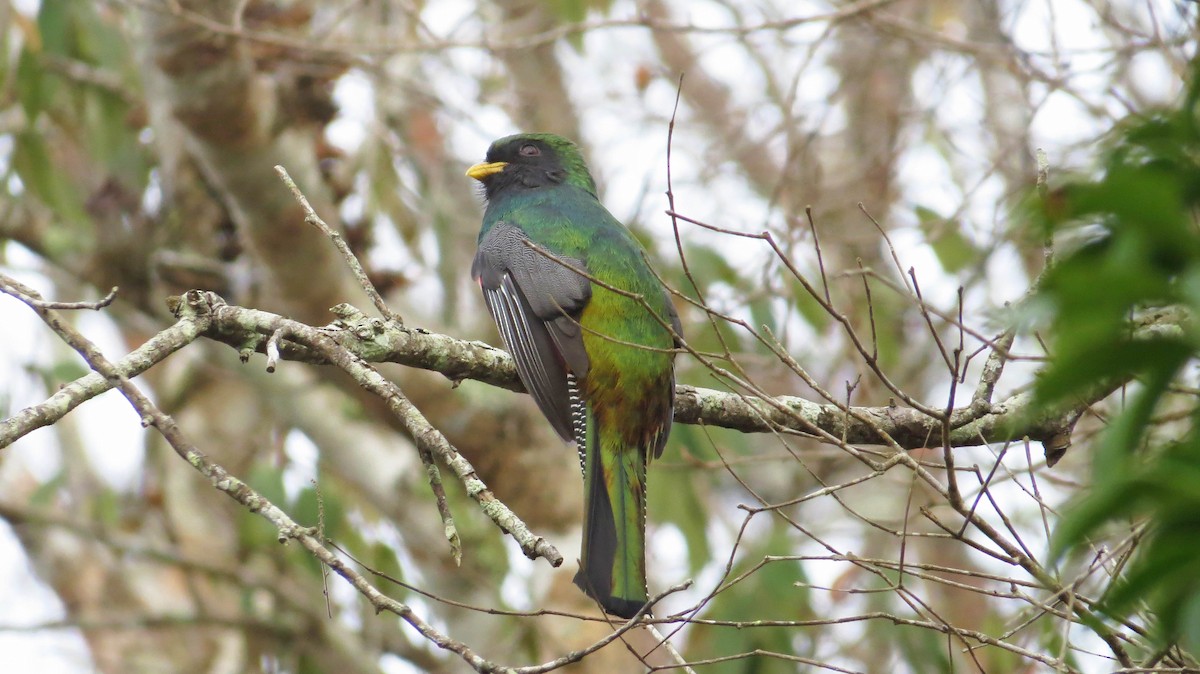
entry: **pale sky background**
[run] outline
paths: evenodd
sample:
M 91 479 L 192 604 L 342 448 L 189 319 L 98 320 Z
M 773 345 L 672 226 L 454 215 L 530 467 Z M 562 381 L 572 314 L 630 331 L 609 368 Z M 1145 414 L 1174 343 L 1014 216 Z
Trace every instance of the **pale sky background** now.
M 606 206 L 627 222 L 640 212 L 647 223 L 664 208 L 666 127 L 630 128 L 609 92 L 613 78 L 628 77 L 639 62 L 656 60 L 644 34 L 634 30 L 606 30 L 586 36 L 586 60 L 564 45 L 561 49 L 576 100 L 601 101 L 587 108 L 583 129 L 599 155 L 588 158 L 604 181 Z M 78 673 L 91 670 L 90 657 L 81 636 L 73 628 L 32 633 L 12 629 L 61 619 L 65 616 L 57 597 L 37 579 L 6 523 L 0 524 L 0 672 Z M 0 401 L 0 411 L 14 411 L 43 400 L 47 394 L 26 367 L 49 367 L 66 357 L 66 349 L 22 304 L 0 295 L 0 372 L 8 399 Z M 113 391 L 82 405 L 63 421 L 87 429 L 87 454 L 114 489 L 132 489 L 140 477 L 144 431 L 126 401 Z M 1071 0 L 1025 1 L 1011 33 L 1020 48 L 1033 51 L 1050 49 L 1048 2 L 1053 1 L 1057 47 L 1072 55 L 1072 71 L 1087 72 L 1106 55 L 1087 51 L 1104 43 L 1087 22 L 1081 3 Z M 697 171 L 678 160 L 674 167 L 676 195 L 682 211 L 704 215 L 717 212 L 724 226 L 760 230 L 764 221 L 776 218 L 736 179 L 698 184 Z M 1078 101 L 1062 93 L 1051 93 L 1033 120 L 1032 142 L 1048 151 L 1053 170 L 1086 166 L 1092 151 L 1064 153 L 1063 149 L 1105 131 L 1093 123 Z M 898 171 L 907 201 L 952 213 L 965 198 L 954 185 L 944 159 L 931 150 L 909 150 Z M 983 97 L 972 77 L 948 77 L 926 64 L 913 78 L 918 100 L 941 99 L 938 115 L 975 125 Z M 336 89 L 342 116 L 328 128 L 331 141 L 351 150 L 366 139 L 372 91 L 365 77 L 350 71 Z M 3 451 L 0 470 L 27 470 L 41 481 L 54 475 L 61 459 L 51 431 L 36 431 Z M 484 109 L 468 124 L 447 130 L 463 160 L 479 159 L 492 139 L 515 131 L 502 111 Z M 755 72 L 737 49 L 722 49 L 716 39 L 703 66 L 741 86 L 733 93 L 744 102 L 760 94 L 759 82 L 739 75 Z M 938 263 L 912 221 L 906 222 L 901 207 L 891 234 L 903 260 L 919 269 L 938 270 Z M 1167 101 L 1179 87 L 1163 63 L 1154 56 L 1142 56 L 1132 64 L 1147 95 Z M 991 257 L 987 302 L 995 304 L 1023 293 L 1026 281 L 1004 282 L 1018 266 L 1010 253 Z M 114 360 L 127 351 L 102 312 L 81 314 L 79 328 Z M 37 258 L 9 242 L 3 271 L 43 291 L 52 290 L 37 268 Z M 992 210 L 1000 185 L 985 180 L 968 198 L 965 224 L 990 224 L 998 217 Z M 425 15 L 434 32 L 450 29 L 474 4 L 455 1 L 440 2 Z M 683 568 L 678 532 L 663 526 L 656 535 L 656 557 Z M 301 485 L 315 451 L 298 433 L 286 445 L 300 467 L 290 481 Z M 834 85 L 814 71 L 801 90 L 807 106 L 818 107 Z M 485 53 L 460 49 L 451 55 L 452 70 L 475 73 L 487 65 Z M 691 230 L 689 234 L 715 243 L 747 265 L 763 258 L 760 250 L 732 247 L 728 240 Z M 701 25 L 724 24 L 728 16 L 704 3 L 694 3 L 687 19 Z M 647 90 L 645 106 L 669 112 L 676 94 L 671 87 L 654 85 Z M 921 279 L 934 303 L 947 303 L 957 285 L 948 279 Z M 1076 87 L 1088 90 L 1089 100 L 1111 105 L 1101 76 L 1082 76 Z M 613 70 L 597 77 L 593 55 L 610 53 Z M 1160 16 L 1176 16 L 1170 0 L 1151 2 Z M 632 3 L 617 1 L 611 16 L 632 15 Z M 461 110 L 470 107 L 474 85 L 464 81 Z M 38 0 L 16 0 L 18 11 L 33 15 Z M 0 137 L 0 166 L 8 161 L 12 143 Z M 463 199 L 477 198 L 469 179 L 463 178 Z M 393 658 L 384 664 L 393 672 L 410 671 Z M 941 64 L 947 70 L 966 69 L 966 60 Z M 1047 96 L 1044 85 L 1033 84 L 1035 101 Z M 515 554 L 514 568 L 521 574 L 525 560 Z M 650 195 L 640 206 L 636 198 L 645 192 Z M 837 125 L 836 115 L 824 123 Z M 344 208 L 356 208 L 352 198 Z

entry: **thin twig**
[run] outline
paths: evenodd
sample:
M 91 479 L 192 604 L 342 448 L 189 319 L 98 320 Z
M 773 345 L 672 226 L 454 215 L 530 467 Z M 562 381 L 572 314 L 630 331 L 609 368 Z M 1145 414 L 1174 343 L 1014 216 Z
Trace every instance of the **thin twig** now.
M 317 228 L 332 241 L 364 291 L 382 316 L 403 325 L 403 319 L 388 307 L 369 278 L 361 264 L 340 233 L 329 227 L 317 213 L 283 166 L 275 165 L 275 171 L 291 192 L 305 213 L 305 221 Z
M 822 252 L 816 225 L 813 216 L 811 206 L 806 206 L 805 211 L 813 238 L 813 244 L 817 259 L 819 272 L 821 279 L 826 303 L 832 306 L 833 304 L 830 296 L 829 285 Z M 861 268 L 861 258 L 859 262 Z
M 43 309 L 64 310 L 99 310 L 108 306 L 115 300 L 118 292 L 118 287 L 114 286 L 105 297 L 100 300 L 92 302 L 56 302 L 40 300 L 35 301 L 35 305 Z
M 437 508 L 443 524 L 443 532 L 451 547 L 451 555 L 456 565 L 461 565 L 462 555 L 462 543 L 450 509 L 439 469 L 430 450 L 425 446 L 418 444 L 418 454 L 425 468 L 429 483 L 434 495 Z
M 678 650 L 674 646 L 669 639 L 663 636 L 653 623 L 646 623 L 645 628 L 658 642 L 679 667 L 687 674 L 695 674 L 694 670 Z

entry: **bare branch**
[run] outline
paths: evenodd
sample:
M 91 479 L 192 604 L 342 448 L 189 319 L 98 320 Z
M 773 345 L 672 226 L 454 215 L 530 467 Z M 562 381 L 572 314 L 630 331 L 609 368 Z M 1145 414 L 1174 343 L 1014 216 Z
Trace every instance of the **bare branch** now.
M 331 228 L 317 213 L 283 166 L 276 165 L 274 169 L 305 213 L 305 221 L 318 229 L 333 243 L 360 285 L 382 316 L 388 319 L 403 324 L 402 318 L 385 303 L 364 269 L 340 233 Z

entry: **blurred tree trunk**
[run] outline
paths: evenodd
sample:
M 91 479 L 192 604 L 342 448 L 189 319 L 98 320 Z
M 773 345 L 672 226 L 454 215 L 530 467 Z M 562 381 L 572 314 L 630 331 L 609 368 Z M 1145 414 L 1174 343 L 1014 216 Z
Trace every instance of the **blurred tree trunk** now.
M 146 82 L 151 96 L 162 96 L 174 120 L 185 129 L 185 146 L 196 160 L 267 277 L 263 281 L 263 308 L 276 307 L 315 323 L 325 319 L 329 307 L 346 300 L 362 304 L 363 296 L 352 282 L 336 252 L 316 229 L 306 224 L 302 210 L 276 176 L 273 167 L 282 164 L 304 190 L 314 208 L 335 230 L 340 228 L 338 215 L 321 179 L 316 151 L 325 120 L 321 102 L 303 98 L 303 94 L 323 95 L 320 81 L 309 82 L 286 70 L 263 70 L 272 54 L 255 54 L 253 43 L 213 33 L 197 23 L 159 10 L 143 11 L 148 51 Z M 194 0 L 180 3 L 183 10 L 228 26 L 241 18 L 234 13 L 247 4 L 231 0 Z M 311 12 L 307 3 L 298 3 L 290 11 L 303 14 Z M 287 28 L 270 22 L 264 27 Z
M 1016 250 L 1032 279 L 1042 264 L 1040 242 L 1022 241 L 1008 217 L 1034 176 L 1030 148 L 1048 141 L 1061 162 L 1074 151 L 1035 133 L 1035 113 L 1064 98 L 1104 129 L 1116 124 L 1113 110 L 1148 110 L 1156 101 L 1149 72 L 1183 72 L 1195 27 L 1100 2 L 1079 6 L 1096 27 L 1081 71 L 1070 48 L 1014 40 L 1005 31 L 1036 10 L 1012 2 L 854 2 L 800 9 L 785 0 L 719 3 L 496 0 L 467 3 L 282 0 L 181 0 L 167 3 L 43 0 L 35 9 L 0 1 L 0 256 L 0 271 L 38 275 L 60 300 L 90 298 L 119 285 L 118 301 L 98 314 L 72 314 L 87 331 L 111 329 L 130 349 L 170 323 L 163 299 L 190 288 L 211 289 L 236 303 L 322 325 L 338 302 L 370 308 L 330 242 L 313 229 L 272 168 L 284 165 L 324 219 L 343 234 L 391 305 L 415 328 L 500 343 L 469 274 L 481 213 L 479 193 L 462 169 L 483 157 L 489 140 L 514 130 L 554 132 L 579 141 L 601 185 L 640 185 L 643 195 L 601 190 L 602 201 L 632 217 L 665 279 L 688 296 L 677 301 L 689 344 L 771 392 L 816 397 L 816 385 L 849 402 L 903 406 L 848 341 L 834 313 L 844 313 L 868 346 L 877 331 L 880 368 L 911 397 L 940 408 L 951 376 L 912 297 L 903 291 L 908 266 L 944 298 L 960 284 L 979 301 L 963 309 L 963 322 L 983 335 L 995 328 L 997 280 L 991 254 Z M 272 375 L 225 346 L 194 343 L 136 380 L 207 454 L 307 526 L 318 524 L 317 488 L 330 538 L 355 558 L 417 589 L 370 579 L 431 623 L 495 663 L 521 665 L 552 660 L 610 634 L 614 623 L 560 615 L 512 616 L 496 611 L 515 608 L 600 616 L 574 584 L 583 494 L 578 463 L 526 397 L 399 366 L 380 367 L 467 458 L 497 497 L 564 554 L 562 569 L 524 560 L 447 471 L 442 474 L 465 556 L 457 566 L 412 441 L 382 403 L 334 369 L 283 362 Z M 710 621 L 670 636 L 675 646 L 763 674 L 795 671 L 798 663 L 760 655 L 771 651 L 868 671 L 929 668 L 927 644 L 946 645 L 946 629 L 891 625 L 936 614 L 954 626 L 997 635 L 1037 606 L 1004 596 L 1010 585 L 978 573 L 980 553 L 931 525 L 924 512 L 954 512 L 943 495 L 876 445 L 846 447 L 805 435 L 754 435 L 679 424 L 663 458 L 651 468 L 651 593 L 693 577 L 695 585 L 655 610 Z M 401 661 L 417 671 L 462 672 L 468 667 L 393 615 L 378 615 L 337 577 L 322 580 L 312 559 L 221 493 L 150 433 L 136 488 L 110 486 L 102 458 L 128 449 L 70 415 L 42 435 L 62 459 L 62 474 L 43 479 L 0 449 L 0 516 L 12 524 L 35 570 L 64 602 L 65 625 L 79 625 L 98 672 L 380 671 Z M 685 76 L 672 149 L 687 159 L 688 215 L 749 234 L 768 230 L 806 281 L 824 287 L 805 208 L 812 207 L 834 311 L 821 309 L 763 243 L 687 225 L 680 230 L 697 288 L 684 276 L 661 200 L 666 174 L 658 157 L 681 72 Z M 1031 654 L 1094 649 L 1093 633 L 1046 614 L 1052 627 L 1005 636 L 1022 650 L 948 654 L 955 672 L 1049 665 Z M 0 373 L 0 409 L 29 404 L 28 379 L 47 395 L 77 375 L 78 357 L 61 348 Z M 636 672 L 653 639 L 636 629 L 566 671 Z M 1044 548 L 1037 522 L 1059 504 L 1022 492 L 993 509 Z M 915 580 L 901 591 L 880 587 L 900 560 L 955 568 L 960 587 Z M 933 231 L 908 210 L 923 204 L 931 184 L 962 201 Z M 744 329 L 769 325 L 816 382 L 811 386 Z M 962 116 L 917 87 L 931 69 L 939 85 L 982 101 Z M 729 385 L 722 375 L 680 355 L 680 379 L 709 388 Z M 940 264 L 939 232 L 966 239 L 961 266 Z M 906 176 L 901 169 L 916 155 L 949 177 Z M 941 448 L 912 453 L 945 482 Z M 894 293 L 873 277 L 869 306 L 859 264 L 903 289 Z M 902 270 L 860 204 L 901 248 Z M 19 322 L 0 296 L 0 338 Z M 745 326 L 710 318 L 697 293 Z M 967 465 L 990 460 L 994 449 L 964 448 Z M 1065 495 L 1079 488 L 1068 478 L 1054 487 Z M 864 457 L 889 467 L 870 475 Z M 960 308 L 930 299 L 947 316 Z

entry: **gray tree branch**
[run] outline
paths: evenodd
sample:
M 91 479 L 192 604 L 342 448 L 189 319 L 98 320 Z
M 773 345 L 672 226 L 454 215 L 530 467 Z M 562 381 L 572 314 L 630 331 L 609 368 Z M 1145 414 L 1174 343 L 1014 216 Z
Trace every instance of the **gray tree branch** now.
M 733 392 L 681 385 L 677 389 L 675 416 L 677 422 L 722 427 L 745 432 L 788 432 L 807 435 L 816 428 L 855 444 L 882 444 L 885 435 L 907 450 L 939 444 L 942 422 L 915 409 L 897 406 L 855 407 L 817 403 L 795 396 L 776 396 L 773 403 Z M 481 342 L 465 340 L 369 318 L 346 304 L 334 309 L 339 318 L 321 332 L 352 354 L 368 362 L 389 362 L 439 372 L 454 382 L 470 379 L 518 392 L 523 390 L 512 361 L 506 352 Z M 951 411 L 950 444 L 955 447 L 1031 439 L 1051 447 L 1066 448 L 1073 420 L 1089 400 L 1072 409 L 1051 412 L 1033 409 L 1031 393 L 1020 393 L 990 405 L 976 404 Z M 201 335 L 237 348 L 244 361 L 253 353 L 265 353 L 268 341 L 286 319 L 272 313 L 225 304 L 214 295 L 208 295 L 223 306 L 202 326 L 186 316 L 115 364 L 121 374 L 134 377 Z M 92 373 L 64 386 L 47 400 L 0 421 L 0 448 L 34 430 L 53 423 L 80 404 L 112 387 L 100 375 Z M 328 356 L 293 340 L 279 340 L 280 359 L 317 364 L 331 364 Z

